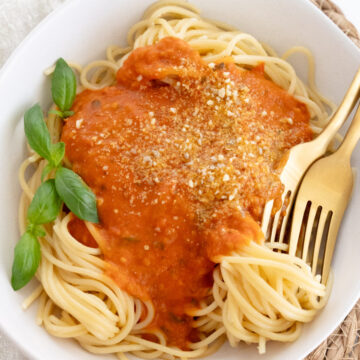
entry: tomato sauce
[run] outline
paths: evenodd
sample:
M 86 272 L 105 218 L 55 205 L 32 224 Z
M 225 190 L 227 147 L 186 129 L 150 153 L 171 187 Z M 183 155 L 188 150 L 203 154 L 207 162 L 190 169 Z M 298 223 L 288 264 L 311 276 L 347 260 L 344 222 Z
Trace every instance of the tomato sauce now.
M 313 139 L 309 124 L 309 113 L 307 107 L 265 77 L 263 64 L 250 71 L 239 68 L 228 60 L 208 65 L 183 40 L 166 38 L 154 45 L 134 50 L 117 73 L 117 84 L 97 91 L 85 90 L 77 96 L 73 107 L 74 115 L 66 120 L 61 138 L 66 143 L 66 155 L 72 166 L 96 194 L 100 222 L 96 227 L 99 236 L 98 244 L 108 265 L 107 273 L 127 292 L 142 300 L 152 300 L 156 316 L 148 328 L 161 328 L 170 344 L 186 350 L 189 339 L 194 335 L 188 310 L 198 307 L 211 291 L 213 269 L 220 256 L 229 254 L 252 241 L 260 242 L 263 238 L 259 225 L 264 204 L 271 199 L 279 199 L 283 189 L 279 176 L 284 157 L 291 146 Z M 75 219 L 69 223 L 69 231 L 80 241 L 89 246 L 95 246 L 93 237 L 84 229 L 82 221 Z

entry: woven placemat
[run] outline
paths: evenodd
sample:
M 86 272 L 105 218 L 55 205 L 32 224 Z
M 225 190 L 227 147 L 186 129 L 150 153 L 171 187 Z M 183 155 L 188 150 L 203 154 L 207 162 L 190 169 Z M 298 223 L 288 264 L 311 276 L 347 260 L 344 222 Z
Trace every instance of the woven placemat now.
M 339 327 L 315 350 L 304 359 L 306 360 L 360 360 L 360 299 L 355 306 Z M 360 47 L 360 37 L 359 33 L 353 24 L 348 21 L 338 6 L 334 4 L 329 0 L 310 0 L 326 14 L 356 45 Z

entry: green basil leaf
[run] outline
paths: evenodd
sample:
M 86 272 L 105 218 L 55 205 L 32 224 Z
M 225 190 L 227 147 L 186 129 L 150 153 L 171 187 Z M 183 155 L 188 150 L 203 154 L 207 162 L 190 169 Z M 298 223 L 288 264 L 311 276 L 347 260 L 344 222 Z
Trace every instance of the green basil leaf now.
M 48 114 L 54 114 L 62 118 L 63 118 L 63 114 L 62 112 L 58 110 L 53 109 L 49 111 Z
M 31 223 L 27 225 L 26 232 L 31 234 L 37 237 L 41 237 L 46 235 L 46 233 L 42 225 L 35 225 Z
M 46 235 L 46 233 L 43 227 L 44 226 L 38 225 L 34 225 L 32 230 L 32 234 L 36 236 L 37 237 L 42 237 Z
M 15 248 L 14 259 L 13 263 L 12 270 L 11 284 L 14 290 L 18 290 L 27 284 L 32 278 L 35 274 L 40 262 L 41 255 L 40 244 L 35 236 L 27 232 L 25 232 L 18 243 Z
M 31 223 L 30 222 L 27 226 L 26 231 L 27 232 L 31 234 L 33 234 L 34 230 L 36 226 L 37 225 L 35 225 Z
M 64 156 L 65 152 L 65 143 L 63 142 L 59 142 L 57 143 L 52 145 L 51 148 L 51 157 L 54 167 L 57 167 L 61 162 Z
M 44 168 L 42 172 L 41 179 L 42 183 L 43 182 L 45 178 L 54 168 L 54 166 L 50 163 L 48 163 Z
M 94 194 L 91 190 L 76 173 L 66 168 L 61 167 L 56 171 L 55 180 L 56 190 L 66 205 L 78 218 L 95 223 L 99 223 L 96 204 L 96 198 Z
M 29 222 L 34 225 L 38 225 L 48 223 L 52 221 L 56 218 L 59 213 L 61 206 L 62 202 L 56 190 L 55 183 L 55 179 L 50 179 L 45 182 L 38 188 L 30 205 L 28 209 L 27 216 Z
M 42 111 L 39 105 L 37 104 L 33 106 L 33 107 L 26 111 L 24 118 L 24 128 L 27 139 L 29 144 L 31 148 L 44 158 L 50 161 L 50 154 L 51 144 L 50 135 L 44 120 Z
M 66 118 L 70 116 L 74 115 L 74 111 L 67 110 L 69 111 L 64 111 L 63 114 L 63 118 Z
M 63 119 L 68 117 L 74 115 L 74 111 L 69 110 L 62 112 L 58 110 L 53 110 L 55 109 L 48 111 L 48 114 L 54 114 L 62 118 Z
M 52 86 L 51 88 L 52 92 L 52 96 L 55 103 L 62 112 L 69 110 L 71 107 L 75 98 L 76 92 L 76 78 L 74 73 L 72 69 L 67 64 L 64 59 L 61 58 L 57 60 L 55 69 L 52 78 Z

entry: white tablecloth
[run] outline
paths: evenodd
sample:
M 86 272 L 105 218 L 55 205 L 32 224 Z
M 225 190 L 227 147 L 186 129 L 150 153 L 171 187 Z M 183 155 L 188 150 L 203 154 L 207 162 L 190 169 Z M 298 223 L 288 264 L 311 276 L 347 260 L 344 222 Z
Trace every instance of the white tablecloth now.
M 36 24 L 40 22 L 46 15 L 66 0 L 0 0 L 0 68 L 14 49 Z M 25 360 L 28 358 L 23 355 L 13 343 L 0 331 L 0 360 Z M 360 30 L 360 1 L 356 0 L 336 0 L 335 2 L 341 7 L 350 21 L 352 21 Z

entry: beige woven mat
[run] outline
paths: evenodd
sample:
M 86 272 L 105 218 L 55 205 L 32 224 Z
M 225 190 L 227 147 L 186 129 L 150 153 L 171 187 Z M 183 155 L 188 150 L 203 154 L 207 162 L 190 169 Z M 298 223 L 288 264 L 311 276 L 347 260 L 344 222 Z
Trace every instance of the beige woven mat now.
M 358 302 L 340 326 L 314 351 L 307 356 L 305 360 L 359 360 L 360 358 L 360 299 Z M 353 24 L 347 20 L 341 10 L 329 0 L 310 0 L 317 6 L 332 20 L 337 24 L 346 35 L 350 37 L 352 41 L 360 47 L 360 36 L 357 30 Z

